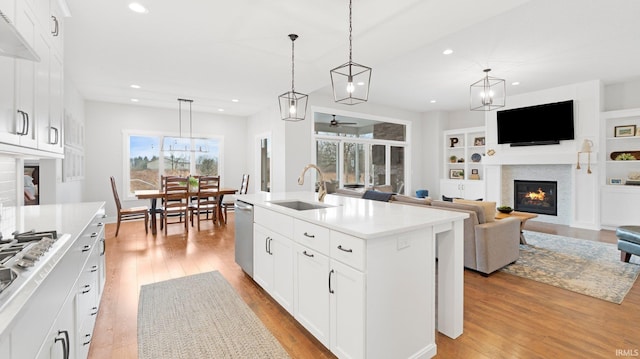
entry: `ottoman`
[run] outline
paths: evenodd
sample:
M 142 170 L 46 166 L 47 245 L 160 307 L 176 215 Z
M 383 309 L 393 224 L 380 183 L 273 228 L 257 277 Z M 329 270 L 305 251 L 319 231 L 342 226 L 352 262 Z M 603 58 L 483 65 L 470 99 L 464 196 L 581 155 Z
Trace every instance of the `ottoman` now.
M 618 239 L 618 248 L 621 252 L 621 261 L 625 262 L 629 262 L 631 255 L 635 255 L 640 256 L 640 226 L 621 226 L 616 229 L 616 236 Z

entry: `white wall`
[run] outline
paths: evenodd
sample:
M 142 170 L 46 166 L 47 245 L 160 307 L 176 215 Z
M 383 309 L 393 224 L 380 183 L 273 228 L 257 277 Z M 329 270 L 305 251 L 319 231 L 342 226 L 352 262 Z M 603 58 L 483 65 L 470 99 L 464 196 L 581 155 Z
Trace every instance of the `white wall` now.
M 167 134 L 179 134 L 177 103 L 175 110 L 89 101 L 85 102 L 85 159 L 86 165 L 84 201 L 106 201 L 107 216 L 115 216 L 115 205 L 108 177 L 115 176 L 118 188 L 122 192 L 123 173 L 125 166 L 123 136 L 123 131 L 130 130 L 152 131 Z M 243 117 L 227 116 L 214 114 L 200 113 L 194 110 L 193 115 L 193 137 L 218 136 L 223 138 L 221 178 L 221 185 L 225 187 L 239 187 L 243 173 L 248 172 L 247 164 L 247 119 Z M 147 205 L 146 201 L 125 200 L 125 193 L 119 193 L 124 206 L 129 206 L 142 204 Z M 195 109 L 198 103 L 194 102 Z
M 637 108 L 640 108 L 640 79 L 636 79 L 621 83 L 611 84 L 604 87 L 604 100 L 603 111 L 608 111 Z
M 486 124 L 487 132 L 486 136 L 487 150 L 494 149 L 497 153 L 493 156 L 486 156 L 487 172 L 486 178 L 487 186 L 487 198 L 500 203 L 510 203 L 509 199 L 502 199 L 502 178 L 500 167 L 504 165 L 530 165 L 535 166 L 544 165 L 571 164 L 575 166 L 577 158 L 577 154 L 584 139 L 591 139 L 594 144 L 594 153 L 591 157 L 593 161 L 591 165 L 592 174 L 587 174 L 586 170 L 580 171 L 574 170 L 571 175 L 572 203 L 568 222 L 562 224 L 591 229 L 599 229 L 599 175 L 600 169 L 597 162 L 599 143 L 601 101 L 602 83 L 596 80 L 508 97 L 509 106 L 504 109 L 523 107 L 574 99 L 574 116 L 575 140 L 563 141 L 558 145 L 514 147 L 497 144 L 496 119 L 496 111 L 486 112 Z

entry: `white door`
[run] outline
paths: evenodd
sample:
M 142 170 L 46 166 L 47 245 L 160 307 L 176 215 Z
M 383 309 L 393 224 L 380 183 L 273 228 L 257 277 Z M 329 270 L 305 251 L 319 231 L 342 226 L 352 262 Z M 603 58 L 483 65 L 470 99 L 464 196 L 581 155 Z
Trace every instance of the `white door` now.
M 364 338 L 365 324 L 364 275 L 365 274 L 332 259 L 329 277 L 330 295 L 330 313 L 331 323 L 330 328 L 331 338 L 330 350 L 340 358 L 365 358 L 365 345 Z
M 324 345 L 328 347 L 330 346 L 329 330 L 330 326 L 329 307 L 330 309 L 329 298 L 328 278 L 329 270 L 329 261 L 328 257 L 316 251 L 300 245 L 296 245 L 295 258 L 295 267 L 294 271 L 295 285 L 294 301 L 295 312 L 294 317 L 316 338 Z

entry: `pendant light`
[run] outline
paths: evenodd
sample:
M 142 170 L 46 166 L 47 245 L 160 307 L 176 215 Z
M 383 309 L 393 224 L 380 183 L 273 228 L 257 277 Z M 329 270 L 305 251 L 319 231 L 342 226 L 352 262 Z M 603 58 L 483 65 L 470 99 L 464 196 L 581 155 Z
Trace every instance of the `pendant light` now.
M 485 77 L 470 85 L 470 111 L 489 111 L 506 106 L 505 105 L 506 93 L 505 80 L 489 76 L 490 69 L 484 69 Z
M 179 137 L 164 137 L 162 144 L 161 151 L 180 152 L 209 152 L 207 146 L 192 147 L 194 138 L 192 136 L 192 106 L 193 100 L 178 98 L 179 110 Z M 182 103 L 188 103 L 189 119 L 189 137 L 183 137 L 182 132 Z
M 292 44 L 292 71 L 291 90 L 279 96 L 279 102 L 281 119 L 285 121 L 300 121 L 305 119 L 308 99 L 308 95 L 296 92 L 294 85 L 294 42 L 299 36 L 295 34 L 289 34 Z
M 346 63 L 335 68 L 330 71 L 333 93 L 335 102 L 352 105 L 368 101 L 369 90 L 372 68 L 352 62 L 352 0 L 349 0 L 349 61 Z

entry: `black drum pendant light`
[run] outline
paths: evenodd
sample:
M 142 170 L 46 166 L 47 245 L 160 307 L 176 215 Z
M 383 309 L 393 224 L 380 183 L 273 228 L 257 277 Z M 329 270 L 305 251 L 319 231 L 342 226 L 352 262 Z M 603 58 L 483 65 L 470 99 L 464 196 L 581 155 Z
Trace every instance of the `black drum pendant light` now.
M 470 85 L 470 111 L 489 111 L 506 106 L 505 105 L 506 92 L 505 81 L 506 80 L 488 76 L 488 74 L 492 69 L 484 69 L 485 77 L 478 81 Z
M 281 119 L 287 121 L 300 121 L 305 119 L 308 99 L 308 95 L 300 93 L 295 91 L 294 82 L 294 42 L 299 36 L 295 34 L 290 34 L 288 35 L 292 42 L 292 72 L 291 90 L 279 96 L 279 102 Z
M 346 63 L 335 68 L 330 71 L 332 85 L 335 102 L 352 105 L 368 101 L 369 90 L 372 68 L 352 62 L 352 1 L 349 0 L 349 61 Z

